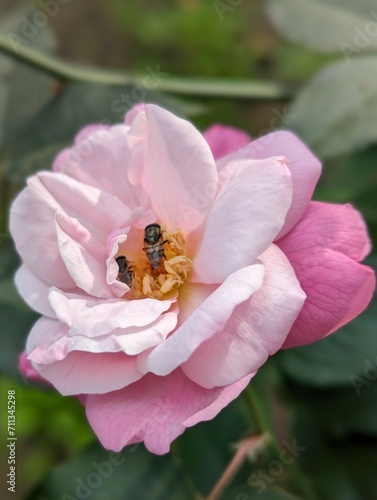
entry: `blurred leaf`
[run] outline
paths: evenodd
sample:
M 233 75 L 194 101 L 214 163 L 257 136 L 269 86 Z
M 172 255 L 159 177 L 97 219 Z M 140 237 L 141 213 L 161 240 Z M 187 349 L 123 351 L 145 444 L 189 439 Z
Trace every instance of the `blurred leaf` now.
M 354 50 L 357 54 L 364 50 L 377 50 L 377 12 L 375 0 L 322 0 L 267 0 L 267 13 L 274 27 L 284 36 L 291 41 L 302 44 L 309 48 L 323 52 L 345 52 Z
M 350 63 L 346 61 L 340 61 L 328 66 L 314 77 L 293 102 L 289 111 L 290 120 L 289 127 L 296 131 L 307 144 L 322 158 L 327 158 L 361 149 L 377 141 L 377 57 L 371 56 L 366 56 L 355 59 Z
M 234 454 L 235 450 L 235 444 L 244 437 L 246 431 L 250 429 L 251 420 L 246 407 L 242 398 L 238 398 L 225 408 L 222 412 L 209 422 L 203 422 L 193 427 L 186 430 L 176 443 L 176 449 L 184 465 L 186 470 L 191 476 L 197 489 L 204 494 L 208 494 L 216 483 L 228 465 Z
M 375 473 L 375 459 L 377 448 L 377 441 L 370 437 L 361 436 L 365 431 L 360 434 L 349 433 L 353 431 L 360 431 L 366 412 L 360 410 L 357 406 L 363 407 L 371 397 L 376 405 L 376 390 L 372 389 L 375 395 L 365 394 L 364 401 L 359 401 L 353 389 L 348 390 L 344 389 L 321 391 L 312 389 L 302 386 L 297 391 L 298 387 L 294 382 L 290 382 L 289 387 L 295 399 L 291 404 L 295 403 L 296 410 L 294 427 L 293 432 L 299 442 L 305 439 L 308 447 L 302 457 L 304 468 L 313 481 L 321 500 L 375 500 L 377 496 L 377 477 Z M 371 423 L 376 413 L 376 406 L 369 411 L 368 422 Z M 347 428 L 342 424 L 347 421 Z
M 124 87 L 95 84 L 78 83 L 67 86 L 54 100 L 50 102 L 32 122 L 19 134 L 10 154 L 5 170 L 7 175 L 11 180 L 19 182 L 26 176 L 31 174 L 38 170 L 50 169 L 52 161 L 58 152 L 63 148 L 71 144 L 75 135 L 83 126 L 93 123 L 114 123 L 123 121 L 125 113 L 133 106 L 139 102 L 136 98 L 142 96 L 142 101 L 158 104 L 178 114 L 184 114 L 195 113 L 203 109 L 196 104 L 193 104 L 152 91 L 148 91 L 144 88 L 130 85 Z
M 377 147 L 373 147 L 366 150 L 355 153 L 338 156 L 327 160 L 324 164 L 323 171 L 315 192 L 316 199 L 342 203 L 353 201 L 357 201 L 358 206 L 361 206 L 364 214 L 364 209 L 368 209 L 368 205 L 373 207 L 377 202 L 375 195 L 377 187 Z M 377 211 L 375 210 L 374 218 L 377 218 Z M 372 190 L 371 196 L 368 194 Z
M 103 449 L 96 443 L 78 457 L 67 463 L 54 467 L 41 488 L 31 496 L 33 500 L 54 500 L 58 498 L 64 500 L 80 498 L 89 498 L 93 500 L 122 500 L 126 499 L 171 500 L 193 499 L 197 498 L 194 490 L 181 465 L 176 462 L 171 454 L 163 456 L 156 456 L 146 451 L 144 447 L 138 444 L 125 448 L 121 453 L 115 453 Z
M 350 386 L 352 376 L 362 376 L 366 366 L 366 360 L 376 364 L 375 358 L 377 351 L 377 337 L 376 333 L 377 315 L 377 303 L 373 302 L 363 314 L 343 327 L 339 331 L 316 343 L 306 346 L 280 351 L 276 356 L 280 367 L 290 377 L 297 381 L 314 386 L 321 387 Z
M 248 485 L 234 487 L 229 489 L 225 494 L 221 496 L 221 500 L 300 500 L 300 497 L 293 495 L 279 487 L 265 485 L 262 491 L 262 482 L 254 488 L 254 489 Z
M 57 87 L 56 79 L 23 64 L 14 61 L 8 56 L 0 55 L 0 149 L 3 149 L 10 139 L 21 129 L 25 127 L 28 123 L 53 96 Z M 56 43 L 55 36 L 47 25 L 42 30 L 30 21 L 33 17 L 34 9 L 27 8 L 17 10 L 10 16 L 2 20 L 0 24 L 0 30 L 8 35 L 16 53 L 19 45 L 32 46 L 47 51 L 55 50 Z
M 0 376 L 0 393 L 4 402 L 8 389 L 14 389 L 16 396 L 16 424 L 17 446 L 17 475 L 19 479 L 17 483 L 16 494 L 12 494 L 8 498 L 23 499 L 43 479 L 54 464 L 72 457 L 94 440 L 94 435 L 86 420 L 84 409 L 76 399 L 71 397 L 64 398 L 55 391 L 46 387 L 36 388 L 31 384 L 26 388 L 12 380 Z M 4 404 L 0 410 L 0 432 L 2 436 L 7 436 L 7 419 L 6 414 L 7 408 Z M 7 459 L 7 452 L 4 447 L 0 451 L 0 463 Z
M 13 279 L 13 275 L 19 264 L 19 260 L 9 237 L 0 239 L 0 314 L 1 320 L 0 343 L 0 370 L 14 378 L 19 379 L 20 377 L 17 367 L 19 355 L 24 348 L 27 335 L 31 327 L 38 317 L 22 300 L 19 296 L 16 290 Z

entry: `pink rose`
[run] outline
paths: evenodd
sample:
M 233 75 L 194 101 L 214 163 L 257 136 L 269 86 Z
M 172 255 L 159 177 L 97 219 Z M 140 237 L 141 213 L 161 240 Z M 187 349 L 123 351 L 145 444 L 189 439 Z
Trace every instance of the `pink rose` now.
M 89 126 L 79 133 L 73 146 L 59 154 L 51 172 L 41 172 L 28 180 L 28 185 L 15 200 L 11 212 L 11 231 L 24 263 L 16 275 L 17 288 L 28 304 L 42 315 L 30 333 L 21 369 L 29 376 L 45 379 L 65 395 L 81 395 L 90 423 L 105 448 L 117 451 L 129 444 L 144 441 L 150 451 L 162 455 L 185 428 L 210 419 L 240 394 L 266 359 L 282 347 L 300 346 L 324 337 L 359 314 L 369 303 L 375 284 L 373 270 L 358 263 L 369 251 L 369 241 L 362 218 L 352 207 L 309 202 L 321 170 L 320 163 L 298 138 L 288 132 L 276 132 L 251 143 L 245 133 L 216 125 L 202 136 L 191 124 L 152 104 L 134 108 L 127 116 L 125 124 Z

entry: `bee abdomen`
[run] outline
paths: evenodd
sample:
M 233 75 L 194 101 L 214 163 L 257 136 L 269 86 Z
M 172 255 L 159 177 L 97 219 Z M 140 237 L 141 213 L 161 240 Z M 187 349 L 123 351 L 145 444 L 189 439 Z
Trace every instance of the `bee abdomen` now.
M 146 254 L 148 258 L 152 268 L 154 270 L 158 268 L 163 258 L 165 257 L 164 252 L 164 245 L 165 241 L 160 243 L 152 246 L 152 245 L 144 248 Z

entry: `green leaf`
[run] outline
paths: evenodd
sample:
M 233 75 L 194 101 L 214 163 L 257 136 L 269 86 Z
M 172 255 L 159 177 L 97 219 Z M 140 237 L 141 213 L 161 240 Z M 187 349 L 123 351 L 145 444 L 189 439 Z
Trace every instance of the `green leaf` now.
M 19 355 L 24 350 L 27 335 L 31 327 L 38 317 L 21 299 L 16 290 L 13 280 L 13 275 L 19 264 L 19 260 L 12 243 L 9 237 L 0 239 L 0 311 L 1 323 L 0 346 L 0 370 L 14 378 L 20 380 L 20 375 L 17 368 Z
M 326 158 L 346 153 L 363 148 L 377 141 L 377 57 L 371 56 L 364 56 L 350 62 L 343 60 L 330 65 L 316 75 L 298 95 L 289 109 L 290 122 L 289 127 L 296 131 L 307 144 L 322 158 Z
M 281 351 L 276 356 L 280 367 L 290 378 L 312 386 L 321 387 L 351 386 L 353 376 L 363 376 L 368 361 L 373 364 L 377 364 L 375 357 L 377 353 L 377 337 L 376 333 L 377 311 L 377 303 L 373 302 L 365 312 L 337 332 L 318 342 L 307 346 Z
M 295 405 L 296 411 L 293 433 L 299 443 L 305 440 L 307 448 L 302 455 L 303 467 L 314 483 L 321 500 L 374 500 L 377 489 L 377 477 L 373 470 L 375 469 L 373 456 L 377 453 L 377 442 L 374 438 L 376 434 L 377 388 L 376 382 L 372 385 L 359 397 L 353 389 L 322 390 L 321 391 L 298 385 L 290 381 L 288 386 L 291 393 L 291 407 Z
M 212 489 L 228 465 L 233 456 L 236 449 L 235 444 L 245 436 L 245 432 L 249 430 L 250 426 L 250 416 L 248 415 L 247 408 L 242 398 L 238 398 L 229 405 L 212 420 L 208 422 L 203 422 L 191 428 L 187 429 L 183 435 L 179 438 L 175 445 L 175 449 L 178 453 L 187 471 L 191 476 L 196 487 L 202 494 L 208 494 Z
M 323 167 L 323 171 L 315 191 L 315 195 L 316 199 L 339 203 L 356 202 L 358 206 L 364 214 L 364 210 L 368 210 L 368 206 L 375 208 L 377 200 L 376 201 L 375 193 L 377 186 L 376 165 L 377 161 L 377 147 L 373 147 L 360 152 L 338 156 L 325 161 Z M 373 219 L 377 219 L 377 213 L 374 213 Z M 371 189 L 373 196 L 368 196 Z
M 22 499 L 47 475 L 53 464 L 69 459 L 88 446 L 95 438 L 86 420 L 84 409 L 80 403 L 73 397 L 63 397 L 55 391 L 50 389 L 46 386 L 36 388 L 31 384 L 26 387 L 4 377 L 0 377 L 0 396 L 5 402 L 8 390 L 15 390 L 16 403 L 17 471 L 18 478 L 23 478 L 17 481 L 17 498 Z M 4 403 L 0 408 L 0 435 L 7 436 L 7 407 Z M 0 451 L 0 462 L 5 463 L 7 452 L 4 446 Z
M 16 62 L 7 56 L 0 55 L 0 150 L 23 128 L 27 127 L 30 120 L 48 103 L 55 93 L 57 88 L 57 83 L 55 79 L 23 64 Z M 28 8 L 16 11 L 10 16 L 1 21 L 0 30 L 7 34 L 13 45 L 16 52 L 19 45 L 27 45 L 47 51 L 55 50 L 56 41 L 52 32 L 47 26 L 42 29 L 36 27 L 32 22 L 34 10 Z M 25 33 L 31 36 L 26 38 Z
M 260 479 L 260 484 L 256 484 L 254 488 L 250 487 L 248 484 L 231 488 L 223 495 L 221 496 L 221 500 L 300 500 L 300 497 L 294 495 L 286 491 L 279 487 L 270 486 L 265 483 L 263 484 Z M 275 479 L 272 477 L 268 478 L 273 481 Z
M 101 500 L 108 499 L 115 500 L 134 499 L 163 500 L 167 499 L 176 500 L 197 498 L 190 481 L 181 465 L 177 463 L 172 455 L 156 456 L 151 454 L 142 446 L 138 444 L 125 448 L 121 453 L 114 453 L 102 448 L 96 443 L 88 449 L 81 455 L 70 461 L 54 467 L 44 483 L 39 490 L 33 494 L 33 500 L 50 500 L 55 499 L 70 500 L 78 498 L 89 498 L 93 500 Z
M 144 101 L 158 104 L 178 114 L 196 113 L 202 109 L 196 105 L 152 91 L 148 91 L 142 87 L 126 86 L 111 86 L 96 84 L 77 83 L 68 86 L 52 101 L 39 114 L 17 137 L 9 157 L 5 172 L 12 181 L 19 182 L 26 176 L 31 174 L 38 170 L 50 169 L 53 159 L 60 150 L 71 144 L 75 135 L 83 126 L 94 123 L 115 123 L 123 121 L 125 113 L 133 106 L 139 102 L 136 98 L 141 97 Z
M 274 27 L 289 40 L 303 45 L 311 49 L 323 52 L 342 52 L 346 54 L 352 51 L 357 54 L 365 50 L 377 50 L 377 10 L 375 0 L 326 0 L 267 0 L 267 13 Z

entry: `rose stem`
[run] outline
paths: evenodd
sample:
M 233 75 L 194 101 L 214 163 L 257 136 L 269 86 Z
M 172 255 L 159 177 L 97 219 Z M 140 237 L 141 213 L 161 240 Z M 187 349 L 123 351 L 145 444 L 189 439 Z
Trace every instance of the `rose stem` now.
M 292 98 L 295 90 L 289 85 L 273 81 L 225 80 L 196 78 L 184 78 L 174 77 L 167 73 L 165 77 L 160 79 L 159 90 L 184 95 L 194 95 L 206 97 L 229 97 L 235 99 L 246 99 L 279 100 Z M 13 58 L 58 78 L 60 80 L 66 82 L 83 82 L 113 85 L 124 85 L 128 84 L 143 85 L 144 76 L 98 68 L 85 68 L 75 64 L 69 63 L 50 55 L 20 44 L 15 48 L 7 35 L 0 32 L 0 50 Z
M 274 454 L 278 457 L 281 451 L 278 443 L 274 435 L 271 431 L 263 415 L 256 392 L 250 383 L 243 392 L 246 402 L 252 416 L 258 434 L 266 435 L 267 434 L 269 438 L 268 441 Z M 306 500 L 318 500 L 318 498 L 312 489 L 307 479 L 303 474 L 301 470 L 294 461 L 286 464 L 291 476 L 299 487 Z

